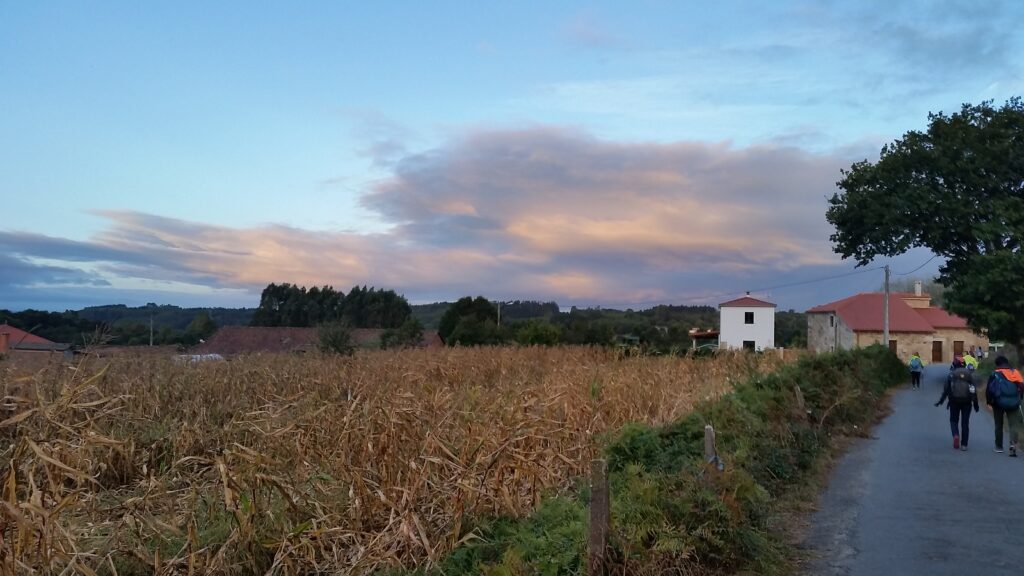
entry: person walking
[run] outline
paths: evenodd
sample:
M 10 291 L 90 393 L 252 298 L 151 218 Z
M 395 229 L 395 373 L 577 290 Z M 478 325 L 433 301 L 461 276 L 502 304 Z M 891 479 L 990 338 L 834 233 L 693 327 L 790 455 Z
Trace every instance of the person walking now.
M 966 451 L 969 443 L 969 424 L 972 406 L 976 413 L 979 409 L 976 388 L 974 384 L 972 371 L 968 370 L 962 360 L 954 360 L 954 368 L 950 373 L 939 401 L 934 406 L 939 406 L 948 399 L 947 408 L 950 413 L 950 426 L 953 437 L 953 448 Z
M 1021 398 L 1024 393 L 1024 378 L 1017 369 L 1012 368 L 1006 356 L 998 356 L 995 361 L 996 368 L 989 378 L 986 388 L 986 402 L 992 411 L 995 425 L 995 453 L 1003 453 L 1003 423 L 1006 422 L 1009 439 L 1009 457 L 1016 457 L 1019 444 L 1019 437 L 1023 426 L 1021 410 Z
M 914 352 L 911 357 L 908 365 L 911 376 L 912 384 L 912 389 L 920 389 L 921 376 L 924 364 L 917 352 Z
M 967 368 L 972 371 L 977 370 L 979 362 L 970 352 L 966 352 L 963 357 L 963 360 Z

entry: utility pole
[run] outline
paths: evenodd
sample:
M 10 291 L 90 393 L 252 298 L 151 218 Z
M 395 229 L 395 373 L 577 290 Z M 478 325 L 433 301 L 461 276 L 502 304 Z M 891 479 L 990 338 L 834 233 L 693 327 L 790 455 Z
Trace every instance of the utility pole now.
M 152 347 L 154 342 L 153 329 L 153 316 L 151 313 L 150 320 L 150 339 L 149 343 L 150 347 Z
M 884 268 L 885 277 L 884 288 L 884 310 L 883 333 L 883 345 L 887 347 L 889 346 L 889 308 L 890 286 L 890 269 L 889 265 L 885 265 Z
M 497 326 L 500 327 L 501 315 L 501 306 L 502 302 L 498 300 L 497 305 Z

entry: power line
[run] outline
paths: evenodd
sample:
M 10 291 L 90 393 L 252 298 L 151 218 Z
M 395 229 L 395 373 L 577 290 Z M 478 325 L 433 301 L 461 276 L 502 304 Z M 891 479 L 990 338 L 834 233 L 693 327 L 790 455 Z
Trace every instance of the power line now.
M 896 274 L 894 275 L 898 276 L 905 276 L 916 272 L 939 256 L 934 254 L 933 256 L 915 269 L 908 272 Z

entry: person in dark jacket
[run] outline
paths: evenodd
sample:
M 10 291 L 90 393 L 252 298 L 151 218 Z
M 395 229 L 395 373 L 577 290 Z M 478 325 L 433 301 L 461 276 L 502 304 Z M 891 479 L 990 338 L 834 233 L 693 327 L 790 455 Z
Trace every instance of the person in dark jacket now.
M 1003 425 L 1005 420 L 1010 441 L 1009 456 L 1016 457 L 1020 434 L 1022 426 L 1021 397 L 1024 393 L 1024 378 L 1017 369 L 1012 368 L 1006 356 L 998 356 L 995 361 L 996 368 L 990 376 L 986 388 L 986 402 L 992 411 L 995 425 L 995 450 L 998 454 L 1003 452 Z
M 953 449 L 967 450 L 969 439 L 969 424 L 972 406 L 976 413 L 979 409 L 976 387 L 974 383 L 973 374 L 966 366 L 962 360 L 954 361 L 954 366 L 948 377 L 941 397 L 935 406 L 940 406 L 943 402 L 947 402 L 947 408 L 950 413 L 950 426 L 953 437 Z

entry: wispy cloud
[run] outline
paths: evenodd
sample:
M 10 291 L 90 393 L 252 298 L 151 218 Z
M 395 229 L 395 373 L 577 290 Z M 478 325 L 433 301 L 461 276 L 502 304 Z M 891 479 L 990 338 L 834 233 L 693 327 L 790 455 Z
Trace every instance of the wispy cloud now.
M 626 39 L 613 32 L 597 14 L 592 11 L 586 11 L 575 14 L 566 24 L 563 31 L 564 37 L 572 44 L 588 48 L 620 48 L 628 45 Z
M 257 291 L 270 281 L 337 285 L 371 284 L 396 288 L 416 299 L 474 293 L 605 302 L 677 298 L 705 287 L 693 285 L 698 277 L 721 283 L 806 267 L 834 266 L 837 260 L 830 251 L 823 211 L 839 170 L 849 160 L 780 146 L 735 148 L 725 143 L 626 143 L 605 141 L 574 129 L 542 125 L 528 130 L 471 132 L 429 152 L 402 157 L 390 176 L 365 195 L 362 203 L 392 225 L 387 233 L 322 232 L 277 225 L 241 228 L 180 220 L 131 211 L 96 211 L 109 225 L 87 242 L 16 231 L 0 232 L 6 267 L 18 267 L 20 284 L 94 283 L 97 278 L 140 279 Z M 31 267 L 33 259 L 87 265 L 93 276 L 56 268 Z

